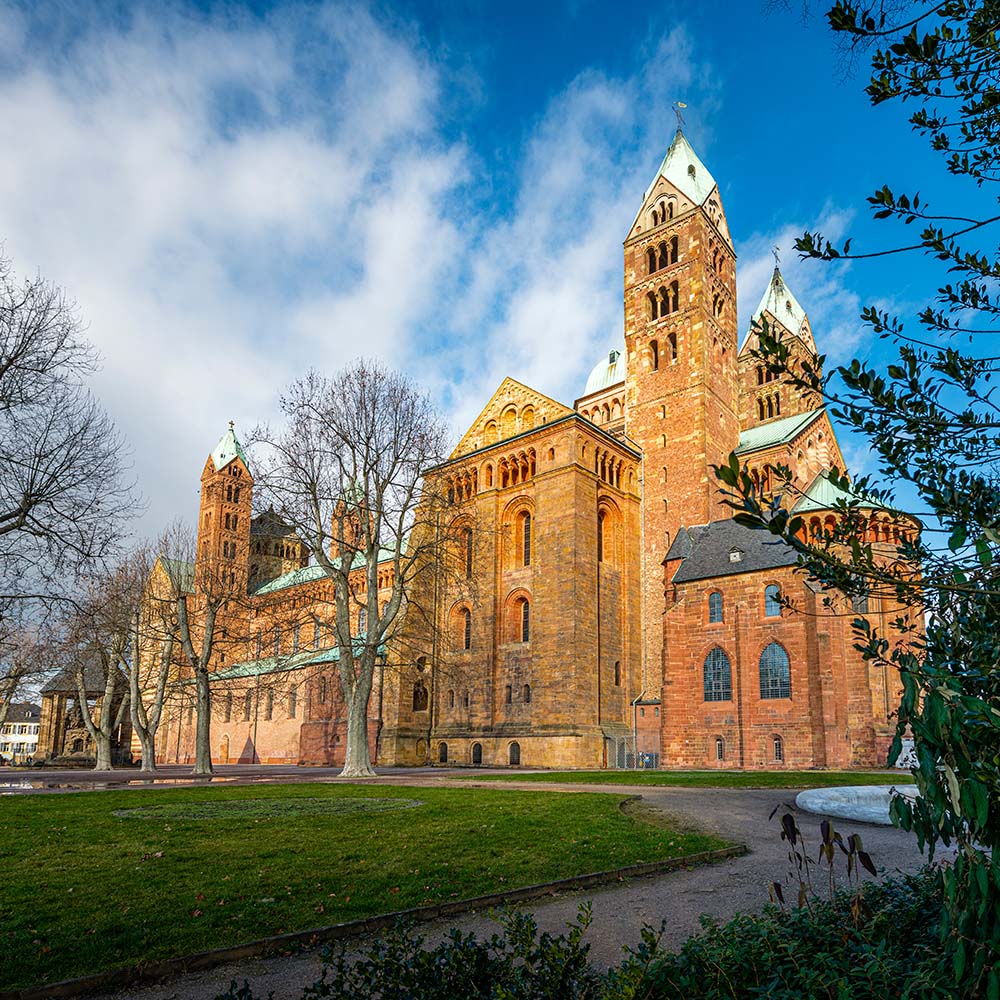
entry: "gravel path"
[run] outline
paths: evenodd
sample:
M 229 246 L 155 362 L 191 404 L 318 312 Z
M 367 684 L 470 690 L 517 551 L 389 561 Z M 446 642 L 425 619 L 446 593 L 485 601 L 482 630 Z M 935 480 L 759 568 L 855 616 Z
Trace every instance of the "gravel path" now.
M 633 880 L 607 888 L 560 894 L 549 899 L 524 904 L 522 908 L 533 913 L 541 929 L 558 933 L 575 917 L 581 901 L 593 902 L 593 921 L 587 937 L 593 959 L 603 964 L 617 964 L 625 945 L 637 943 L 642 925 L 666 923 L 665 944 L 675 948 L 698 929 L 701 913 L 724 919 L 738 912 L 757 911 L 767 900 L 767 885 L 775 880 L 787 881 L 789 869 L 786 844 L 779 839 L 777 818 L 768 823 L 769 813 L 780 803 L 794 804 L 796 790 L 685 789 L 613 786 L 575 786 L 490 782 L 490 788 L 545 788 L 560 793 L 592 791 L 642 795 L 645 802 L 684 823 L 749 846 L 749 855 L 712 865 Z M 256 959 L 174 978 L 166 983 L 101 996 L 106 1000 L 213 1000 L 235 980 L 248 980 L 261 998 L 273 990 L 275 1000 L 299 1000 L 302 987 L 319 977 L 320 963 L 317 951 L 296 956 Z M 913 871 L 923 862 L 913 837 L 896 829 L 838 820 L 834 825 L 844 832 L 858 832 L 880 872 Z M 471 914 L 421 925 L 421 934 L 434 941 L 454 926 L 486 936 L 497 928 L 485 914 Z M 815 858 L 822 817 L 796 811 L 797 819 Z M 378 779 L 386 784 L 446 783 L 442 776 L 392 776 Z

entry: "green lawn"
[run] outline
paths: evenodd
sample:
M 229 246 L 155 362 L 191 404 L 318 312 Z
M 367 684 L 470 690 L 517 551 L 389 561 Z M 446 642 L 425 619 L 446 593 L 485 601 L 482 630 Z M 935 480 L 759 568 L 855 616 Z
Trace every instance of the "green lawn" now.
M 38 985 L 75 976 L 402 909 L 726 846 L 716 838 L 644 822 L 620 810 L 621 794 L 553 795 L 549 793 L 482 789 L 299 784 L 243 787 L 97 792 L 4 798 L 0 803 L 0 989 Z
M 458 780 L 528 781 L 537 782 L 688 787 L 747 788 L 805 788 L 856 785 L 892 785 L 913 784 L 913 779 L 909 772 L 779 771 L 673 771 L 651 770 L 603 770 L 599 771 L 560 771 L 517 774 L 498 774 L 478 773 Z

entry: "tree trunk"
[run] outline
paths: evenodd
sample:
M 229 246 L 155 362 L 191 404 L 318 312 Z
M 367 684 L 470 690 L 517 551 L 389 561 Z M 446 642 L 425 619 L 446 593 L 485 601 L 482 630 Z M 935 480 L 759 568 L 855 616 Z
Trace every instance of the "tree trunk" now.
M 96 729 L 94 738 L 96 758 L 94 769 L 100 771 L 112 769 L 111 745 L 110 735 L 101 729 Z
M 208 775 L 213 773 L 213 769 L 211 757 L 209 676 L 206 668 L 200 665 L 195 671 L 196 691 L 196 721 L 195 758 L 193 773 L 200 775 Z
M 141 762 L 140 769 L 144 772 L 148 771 L 151 772 L 157 770 L 154 737 L 147 732 L 138 732 L 141 748 Z
M 368 698 L 363 696 L 358 685 L 347 700 L 347 734 L 345 750 L 345 762 L 340 776 L 347 777 L 375 777 L 376 773 L 372 765 L 368 744 L 367 719 Z M 370 691 L 370 684 L 366 687 Z

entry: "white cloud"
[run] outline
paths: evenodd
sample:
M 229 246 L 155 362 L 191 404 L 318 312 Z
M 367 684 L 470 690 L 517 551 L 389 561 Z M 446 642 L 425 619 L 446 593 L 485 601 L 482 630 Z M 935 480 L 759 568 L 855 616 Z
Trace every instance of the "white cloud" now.
M 93 11 L 37 14 L 44 24 L 1 6 L 0 31 L 0 238 L 19 271 L 42 273 L 77 297 L 91 337 L 105 359 L 96 388 L 134 448 L 136 476 L 151 505 L 143 528 L 152 532 L 179 511 L 191 516 L 202 461 L 231 416 L 245 427 L 268 414 L 282 385 L 310 364 L 335 369 L 364 349 L 402 367 L 421 347 L 412 332 L 436 304 L 433 290 L 443 277 L 457 238 L 447 199 L 467 175 L 464 149 L 442 141 L 434 118 L 440 87 L 435 69 L 412 41 L 392 36 L 360 6 L 284 7 L 267 22 L 231 13 L 202 16 L 180 7 L 142 9 L 115 24 Z

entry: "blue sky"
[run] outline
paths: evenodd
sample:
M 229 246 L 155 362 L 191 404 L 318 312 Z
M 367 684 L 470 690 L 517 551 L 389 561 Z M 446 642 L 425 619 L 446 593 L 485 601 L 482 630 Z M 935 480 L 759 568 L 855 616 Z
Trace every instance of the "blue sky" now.
M 879 184 L 966 197 L 892 107 L 872 110 L 863 94 L 864 60 L 852 76 L 820 17 L 804 23 L 797 11 L 768 13 L 754 0 L 709 5 L 663 2 L 634 17 L 614 3 L 413 2 L 390 4 L 12 4 L 0 2 L 0 240 L 20 273 L 40 272 L 74 295 L 105 364 L 95 387 L 131 444 L 136 477 L 149 505 L 141 530 L 154 533 L 174 515 L 193 516 L 202 461 L 232 417 L 243 430 L 273 415 L 281 388 L 310 365 L 333 371 L 362 351 L 410 372 L 435 395 L 458 436 L 506 374 L 571 404 L 596 359 L 622 339 L 622 240 L 674 131 L 673 101 L 687 102 L 685 132 L 718 181 L 737 251 L 741 326 L 763 293 L 779 243 L 788 282 L 810 315 L 818 344 L 837 361 L 873 350 L 856 318 L 863 301 L 909 310 L 923 300 L 935 274 L 919 261 L 897 258 L 867 267 L 798 263 L 792 250 L 794 236 L 816 225 L 864 250 L 891 243 L 892 234 L 871 226 L 863 198 Z M 843 442 L 856 471 L 866 471 L 864 450 Z

